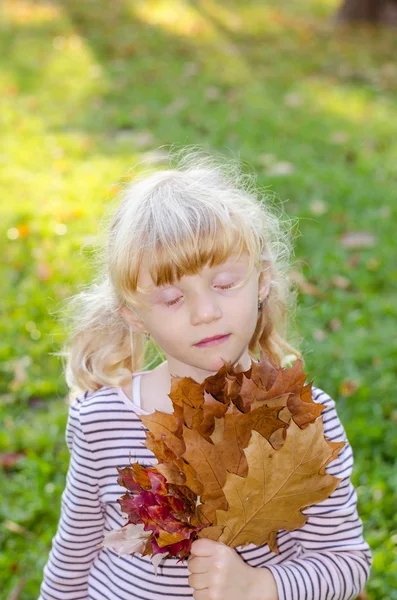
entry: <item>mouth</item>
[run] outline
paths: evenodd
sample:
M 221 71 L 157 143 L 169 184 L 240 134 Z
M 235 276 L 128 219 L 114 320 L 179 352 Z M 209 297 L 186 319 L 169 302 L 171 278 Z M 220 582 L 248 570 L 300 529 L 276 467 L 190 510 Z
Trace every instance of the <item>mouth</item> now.
M 228 334 L 224 335 L 214 336 L 210 338 L 206 338 L 195 344 L 194 345 L 198 347 L 205 347 L 210 346 L 217 345 L 224 342 L 225 341 L 230 337 L 230 334 Z

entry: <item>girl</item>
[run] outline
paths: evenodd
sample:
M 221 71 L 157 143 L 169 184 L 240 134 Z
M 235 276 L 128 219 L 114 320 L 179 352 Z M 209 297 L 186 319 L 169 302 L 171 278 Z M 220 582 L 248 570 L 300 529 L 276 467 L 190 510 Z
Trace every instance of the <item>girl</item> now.
M 362 523 L 356 511 L 357 494 L 350 481 L 354 459 L 334 402 L 322 389 L 313 388 L 313 400 L 326 406 L 322 414 L 325 436 L 332 441 L 347 441 L 337 458 L 327 468 L 327 472 L 341 479 L 334 493 L 326 500 L 303 511 L 309 518 L 300 530 L 277 532 L 278 555 L 273 553 L 266 544 L 258 547 L 251 545 L 235 549 L 204 539 L 194 541 L 188 564 L 169 558 L 162 560 L 156 577 L 149 556 L 118 556 L 114 551 L 100 546 L 105 532 L 120 528 L 125 522 L 117 500 L 126 491 L 117 484 L 117 468 L 136 460 L 146 465 L 157 462 L 153 454 L 142 445 L 146 434 L 137 415 L 158 411 L 173 412 L 170 398 L 171 376 L 189 376 L 199 382 L 218 371 L 226 360 L 247 370 L 258 357 L 259 347 L 280 366 L 299 354 L 285 339 L 288 308 L 293 304 L 286 274 L 290 252 L 290 235 L 280 219 L 264 202 L 232 163 L 225 166 L 219 160 L 189 152 L 176 168 L 145 175 L 128 186 L 110 224 L 98 278 L 89 289 L 76 295 L 71 302 L 73 325 L 64 353 L 67 357 L 66 380 L 73 393 L 66 433 L 71 456 L 59 525 L 44 572 L 40 600 L 152 600 L 186 598 L 201 600 L 344 600 L 355 598 L 366 585 L 372 560 L 370 549 L 362 535 Z M 145 343 L 152 337 L 164 359 L 155 369 L 144 368 Z

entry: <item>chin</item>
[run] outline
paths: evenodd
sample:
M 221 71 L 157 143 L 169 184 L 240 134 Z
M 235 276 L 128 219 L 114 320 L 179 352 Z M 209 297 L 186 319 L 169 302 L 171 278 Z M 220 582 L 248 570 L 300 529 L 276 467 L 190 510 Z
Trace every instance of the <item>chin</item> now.
M 224 360 L 220 357 L 213 357 L 215 358 L 209 362 L 211 362 L 211 366 L 208 370 L 212 371 L 217 372 L 224 366 L 224 361 L 226 361 L 230 360 L 226 357 L 224 357 Z
M 240 367 L 243 368 L 243 362 L 242 357 L 244 354 L 244 350 L 243 352 L 232 355 L 226 352 L 222 355 L 215 356 L 208 359 L 208 368 L 207 370 L 216 372 L 220 370 L 223 366 L 225 362 L 229 362 L 236 368 L 238 363 L 240 362 Z

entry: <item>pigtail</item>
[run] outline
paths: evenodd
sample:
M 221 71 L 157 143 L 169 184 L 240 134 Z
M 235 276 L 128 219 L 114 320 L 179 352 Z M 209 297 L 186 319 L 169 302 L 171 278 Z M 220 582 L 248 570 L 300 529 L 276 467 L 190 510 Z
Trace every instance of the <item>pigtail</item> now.
M 295 299 L 293 291 L 287 287 L 287 283 L 285 280 L 280 282 L 285 284 L 278 287 L 272 285 L 269 294 L 260 307 L 257 324 L 254 334 L 250 341 L 248 349 L 252 357 L 260 359 L 260 348 L 271 359 L 273 363 L 280 367 L 284 367 L 290 365 L 297 358 L 303 359 L 301 352 L 291 344 L 287 342 L 288 331 L 287 330 L 287 324 L 291 324 Z
M 73 398 L 84 390 L 95 391 L 104 386 L 120 387 L 130 380 L 131 373 L 144 369 L 145 343 L 141 334 L 131 330 L 118 310 L 122 304 L 116 294 L 109 279 L 106 278 L 100 282 L 95 282 L 68 299 L 66 308 L 63 312 L 63 320 L 69 332 L 61 351 L 56 354 L 64 360 L 65 379 L 70 389 L 70 397 Z

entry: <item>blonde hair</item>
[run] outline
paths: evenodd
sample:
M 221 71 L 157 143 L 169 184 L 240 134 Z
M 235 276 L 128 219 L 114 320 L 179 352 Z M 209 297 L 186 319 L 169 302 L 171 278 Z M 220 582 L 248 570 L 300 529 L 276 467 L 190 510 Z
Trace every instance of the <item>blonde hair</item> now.
M 251 356 L 257 359 L 260 347 L 276 364 L 281 365 L 286 355 L 300 357 L 300 352 L 287 342 L 287 325 L 295 304 L 295 296 L 287 275 L 292 252 L 291 243 L 294 222 L 286 217 L 280 207 L 271 206 L 268 197 L 260 194 L 254 183 L 254 176 L 243 173 L 239 161 L 188 148 L 170 152 L 171 168 L 143 171 L 124 187 L 116 209 L 105 228 L 106 240 L 97 255 L 96 264 L 97 275 L 89 285 L 67 300 L 68 335 L 60 355 L 66 359 L 65 373 L 66 381 L 73 395 L 84 390 L 96 390 L 103 386 L 123 386 L 131 379 L 131 373 L 145 369 L 145 342 L 141 333 L 132 332 L 118 310 L 124 305 L 133 309 L 137 304 L 135 291 L 143 291 L 138 286 L 139 268 L 145 257 L 150 256 L 149 270 L 155 285 L 171 283 L 183 276 L 195 274 L 206 265 L 212 266 L 220 264 L 232 254 L 248 251 L 250 259 L 248 278 L 254 267 L 260 272 L 271 269 L 271 290 L 258 312 L 257 326 L 248 347 Z

